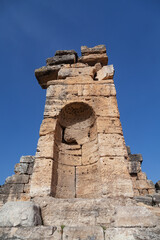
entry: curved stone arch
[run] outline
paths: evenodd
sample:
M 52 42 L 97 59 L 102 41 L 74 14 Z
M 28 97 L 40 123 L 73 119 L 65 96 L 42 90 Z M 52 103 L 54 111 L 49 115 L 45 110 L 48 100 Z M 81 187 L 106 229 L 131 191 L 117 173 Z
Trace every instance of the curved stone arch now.
M 94 190 L 100 182 L 95 176 L 99 177 L 98 170 L 99 172 L 98 163 L 99 158 L 98 145 L 97 134 L 96 117 L 93 108 L 87 104 L 83 102 L 72 102 L 63 107 L 60 112 L 58 118 L 55 132 L 54 153 L 53 161 L 54 161 L 53 167 L 52 190 L 52 195 L 57 198 L 71 198 L 80 197 L 85 198 L 89 197 L 94 198 L 98 191 Z

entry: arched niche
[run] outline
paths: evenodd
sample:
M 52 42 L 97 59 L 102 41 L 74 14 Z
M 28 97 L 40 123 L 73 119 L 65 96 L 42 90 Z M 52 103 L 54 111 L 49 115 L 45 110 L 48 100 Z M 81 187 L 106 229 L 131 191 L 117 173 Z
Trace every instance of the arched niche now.
M 65 106 L 61 111 L 58 117 L 55 134 L 54 151 L 54 157 L 52 185 L 52 195 L 57 198 L 74 198 L 79 197 L 83 198 L 90 197 L 94 197 L 98 190 L 94 191 L 97 185 L 97 180 L 95 175 L 98 175 L 98 168 L 97 163 L 99 159 L 97 137 L 96 119 L 95 114 L 93 110 L 88 104 L 81 102 L 74 102 Z

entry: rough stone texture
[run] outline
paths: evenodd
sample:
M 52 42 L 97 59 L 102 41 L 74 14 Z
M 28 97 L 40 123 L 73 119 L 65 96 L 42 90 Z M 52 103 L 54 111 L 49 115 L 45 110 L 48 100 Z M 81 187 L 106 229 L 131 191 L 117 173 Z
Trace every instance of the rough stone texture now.
M 53 57 L 47 59 L 46 61 L 47 65 L 52 65 L 67 64 L 71 64 L 76 63 L 76 60 L 77 58 L 75 54 L 66 54 L 64 55 L 57 55 Z
M 40 214 L 40 210 L 38 206 L 31 202 L 7 202 L 0 210 L 0 226 L 3 227 L 9 227 L 14 226 L 12 227 L 19 226 L 32 226 L 41 225 L 42 223 L 41 217 Z
M 78 59 L 78 61 L 82 63 L 86 63 L 91 66 L 93 66 L 98 62 L 102 64 L 103 65 L 107 65 L 108 63 L 108 58 L 106 54 L 104 53 L 100 54 L 91 54 L 83 56 Z
M 62 239 L 62 235 L 61 230 L 56 227 L 50 226 L 38 226 L 34 227 L 16 227 L 8 228 L 10 227 L 0 228 L 0 239 L 3 240 L 16 240 L 14 239 L 23 240 L 60 240 Z
M 86 55 L 84 56 L 91 54 L 101 54 L 106 53 L 106 49 L 105 45 L 100 45 L 90 48 L 86 47 L 88 46 L 81 46 L 81 52 L 82 56 Z
M 73 68 L 61 68 L 59 72 L 58 73 L 58 79 L 64 79 L 68 77 L 75 77 L 81 75 L 81 76 L 86 75 L 88 75 L 92 77 L 93 78 L 95 74 L 96 71 L 94 67 L 89 67 L 75 68 L 71 67 Z
M 95 227 L 65 227 L 63 233 L 63 240 L 93 240 L 104 240 L 104 235 L 102 227 L 97 227 L 97 226 Z
M 102 69 L 100 69 L 97 73 L 96 79 L 100 80 L 98 81 L 109 79 L 113 79 L 114 75 L 114 69 L 113 65 L 109 65 L 107 66 L 103 66 Z
M 35 75 L 41 87 L 45 89 L 48 86 L 46 85 L 49 80 L 56 80 L 58 76 L 58 71 L 59 71 L 61 67 L 60 65 L 55 65 L 57 66 L 45 66 L 35 70 Z
M 156 190 L 160 190 L 160 181 L 158 181 L 155 185 Z

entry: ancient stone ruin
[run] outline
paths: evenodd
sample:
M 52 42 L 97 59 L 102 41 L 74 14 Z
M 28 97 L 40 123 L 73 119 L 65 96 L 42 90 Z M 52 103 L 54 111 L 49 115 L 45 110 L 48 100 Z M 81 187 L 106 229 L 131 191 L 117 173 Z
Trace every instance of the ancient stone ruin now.
M 15 175 L 7 178 L 4 185 L 0 187 L 0 239 L 35 240 L 39 239 L 50 240 L 123 240 L 160 240 L 160 182 L 153 184 L 141 170 L 142 158 L 141 154 L 131 154 L 130 148 L 126 146 L 121 125 L 114 82 L 114 70 L 113 65 L 108 65 L 108 59 L 105 45 L 101 45 L 91 48 L 81 47 L 81 57 L 73 50 L 64 50 L 56 51 L 55 56 L 47 59 L 47 65 L 35 70 L 35 75 L 41 87 L 46 90 L 46 100 L 43 120 L 40 129 L 37 150 L 35 156 L 22 156 L 19 163 L 15 167 Z

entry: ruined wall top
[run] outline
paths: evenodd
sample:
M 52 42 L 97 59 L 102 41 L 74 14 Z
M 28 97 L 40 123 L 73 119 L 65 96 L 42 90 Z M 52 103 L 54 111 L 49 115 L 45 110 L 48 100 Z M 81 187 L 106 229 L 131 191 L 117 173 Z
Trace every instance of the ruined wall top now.
M 96 77 L 96 72 L 99 70 L 104 66 L 108 64 L 108 57 L 106 53 L 106 49 L 105 45 L 99 45 L 91 48 L 89 48 L 86 46 L 82 46 L 81 49 L 81 57 L 78 57 L 78 54 L 73 50 L 60 50 L 56 51 L 55 56 L 47 59 L 46 62 L 46 66 L 44 66 L 40 68 L 35 70 L 35 75 L 40 85 L 43 89 L 47 88 L 49 84 L 49 81 L 53 80 L 64 79 L 68 77 L 74 77 L 80 75 L 78 74 L 84 75 L 88 75 L 88 71 L 90 70 L 90 75 L 94 80 Z M 105 68 L 105 73 L 107 70 L 108 76 L 108 78 L 112 78 L 114 73 L 113 74 L 114 70 L 112 65 L 106 69 Z M 86 66 L 90 67 L 90 69 L 88 68 L 84 71 L 84 67 L 88 67 Z M 109 75 L 110 73 L 112 73 L 110 77 Z M 92 67 L 95 66 L 95 68 Z M 63 69 L 63 71 L 60 70 Z

